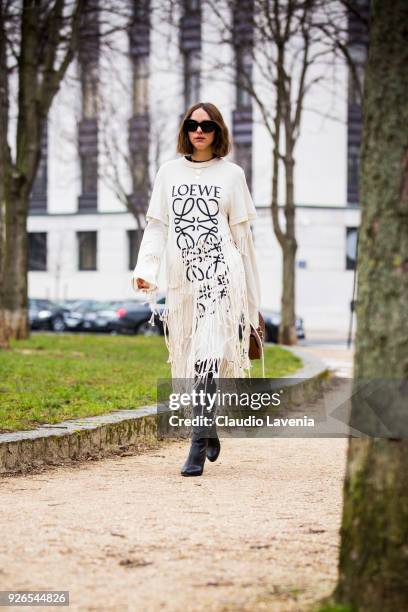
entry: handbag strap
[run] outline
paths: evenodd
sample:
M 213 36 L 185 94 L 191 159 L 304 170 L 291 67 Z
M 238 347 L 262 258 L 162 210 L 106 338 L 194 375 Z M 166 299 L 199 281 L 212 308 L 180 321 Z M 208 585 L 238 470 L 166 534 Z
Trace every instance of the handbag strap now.
M 265 324 L 262 316 L 260 312 L 259 314 L 260 322 L 262 319 L 263 325 L 262 327 L 262 323 L 256 330 L 251 324 L 251 334 L 256 335 L 254 336 L 258 339 L 261 350 L 262 370 L 262 377 L 265 378 L 264 352 L 264 340 Z M 259 332 L 260 330 L 261 334 Z

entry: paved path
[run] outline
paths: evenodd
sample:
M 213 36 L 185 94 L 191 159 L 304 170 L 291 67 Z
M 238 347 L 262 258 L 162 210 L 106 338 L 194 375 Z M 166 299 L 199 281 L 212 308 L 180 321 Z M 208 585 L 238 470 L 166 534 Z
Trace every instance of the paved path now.
M 306 351 L 317 356 L 324 361 L 333 372 L 339 377 L 351 378 L 353 374 L 353 363 L 354 347 L 348 348 L 346 344 L 341 342 L 334 344 L 324 343 L 326 344 L 318 344 L 305 342 L 301 346 L 302 351 Z
M 182 478 L 178 473 L 188 450 L 188 442 L 171 442 L 141 455 L 109 458 L 72 467 L 61 467 L 31 475 L 1 479 L 0 540 L 0 589 L 66 589 L 70 591 L 70 610 L 91 611 L 228 611 L 304 611 L 319 598 L 330 593 L 335 583 L 343 480 L 347 442 L 343 439 L 222 439 L 222 452 L 216 464 L 207 463 L 202 478 Z

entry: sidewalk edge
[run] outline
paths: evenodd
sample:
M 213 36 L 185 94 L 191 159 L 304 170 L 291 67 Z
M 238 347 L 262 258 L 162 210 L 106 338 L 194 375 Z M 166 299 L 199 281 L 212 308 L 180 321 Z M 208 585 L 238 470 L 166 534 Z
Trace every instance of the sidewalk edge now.
M 122 454 L 127 451 L 137 452 L 160 441 L 157 436 L 157 406 L 146 406 L 133 410 L 120 410 L 99 416 L 68 420 L 51 425 L 44 425 L 34 430 L 0 434 L 0 475 L 24 474 L 48 466 L 55 466 L 85 460 L 102 458 L 114 454 Z M 285 349 L 302 358 L 304 366 L 299 371 L 288 377 L 288 387 L 291 387 L 291 396 L 296 403 L 306 400 L 319 391 L 329 372 L 328 368 L 320 359 L 303 351 L 297 347 L 286 347 Z

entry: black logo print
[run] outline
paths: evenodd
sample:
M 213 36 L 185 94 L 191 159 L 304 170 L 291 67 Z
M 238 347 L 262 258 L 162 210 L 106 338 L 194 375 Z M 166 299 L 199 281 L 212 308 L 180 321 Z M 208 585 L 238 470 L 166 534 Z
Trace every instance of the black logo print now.
M 213 185 L 193 185 L 182 184 L 172 186 L 172 207 L 174 215 L 174 225 L 177 246 L 180 250 L 187 280 L 191 282 L 200 281 L 198 309 L 200 318 L 206 313 L 210 314 L 214 313 L 217 301 L 227 295 L 227 287 L 229 283 L 229 270 L 221 246 L 219 235 L 220 187 Z M 217 283 L 205 283 L 217 277 Z

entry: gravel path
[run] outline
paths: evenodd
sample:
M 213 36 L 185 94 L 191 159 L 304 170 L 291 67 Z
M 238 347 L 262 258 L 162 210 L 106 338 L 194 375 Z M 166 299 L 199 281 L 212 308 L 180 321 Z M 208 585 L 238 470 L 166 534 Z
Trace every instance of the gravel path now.
M 55 468 L 26 476 L 9 477 L 1 480 L 0 535 L 0 590 L 23 589 L 70 590 L 70 610 L 131 612 L 270 611 L 306 611 L 320 598 L 331 593 L 336 581 L 342 492 L 347 446 L 347 439 L 274 438 L 270 439 L 222 439 L 221 458 L 214 464 L 206 462 L 203 477 L 183 478 L 178 473 L 188 451 L 189 442 L 170 441 L 139 455 L 117 457 Z
M 116 457 L 72 467 L 61 467 L 40 474 L 2 479 L 1 483 L 0 560 L 0 589 L 66 589 L 70 591 L 70 610 L 154 611 L 247 610 L 306 610 L 309 603 L 330 592 L 335 582 L 342 481 L 345 462 L 346 439 L 224 439 L 219 460 L 214 465 L 207 462 L 201 478 L 182 478 L 178 473 L 188 448 L 187 443 L 173 442 L 139 456 Z

